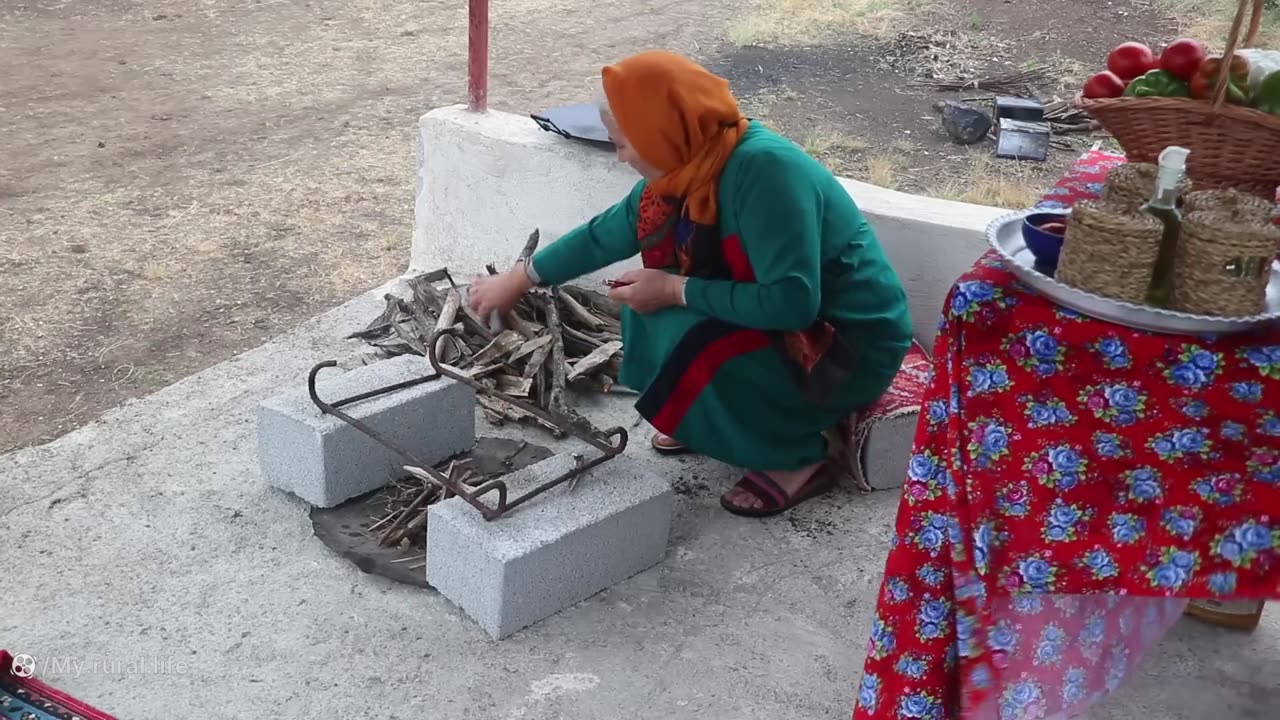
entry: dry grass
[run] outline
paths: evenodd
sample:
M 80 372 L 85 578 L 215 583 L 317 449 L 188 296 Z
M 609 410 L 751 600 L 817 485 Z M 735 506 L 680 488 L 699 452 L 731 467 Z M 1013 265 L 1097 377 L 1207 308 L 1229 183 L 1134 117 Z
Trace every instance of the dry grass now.
M 865 180 L 872 184 L 889 189 L 898 189 L 902 183 L 902 173 L 907 165 L 907 157 L 903 154 L 891 152 L 885 152 L 872 155 L 866 158 L 865 167 Z
M 857 155 L 868 148 L 867 142 L 860 138 L 837 131 L 824 131 L 808 135 L 801 144 L 807 153 L 820 161 L 834 173 L 841 175 L 848 175 L 854 166 L 853 162 Z
M 1154 0 L 1156 5 L 1179 20 L 1185 35 L 1199 40 L 1215 50 L 1221 51 L 1225 44 L 1238 4 L 1237 0 Z M 1264 12 L 1263 24 L 1255 43 L 1256 47 L 1271 48 L 1280 47 L 1280 6 L 1269 2 Z
M 739 104 L 743 113 L 769 125 L 769 116 L 773 114 L 773 108 L 782 103 L 793 103 L 799 100 L 801 96 L 796 92 L 788 88 L 768 88 L 739 99 Z
M 936 0 L 769 0 L 761 3 L 741 21 L 729 27 L 728 36 L 731 42 L 738 46 L 773 44 L 812 46 L 852 33 L 873 37 L 888 37 L 907 27 L 922 13 L 936 4 Z
M 799 143 L 806 153 L 817 159 L 836 175 L 856 178 L 887 188 L 896 189 L 903 184 L 903 174 L 914 146 L 905 141 L 899 141 L 870 154 L 866 153 L 872 146 L 867 140 L 841 131 L 828 129 L 812 133 L 804 137 Z
M 906 139 L 900 139 L 892 142 L 889 147 L 894 153 L 911 154 L 917 151 L 919 148 L 916 143 Z
M 1067 95 L 1073 95 L 1096 69 L 1085 63 L 1075 59 L 1058 55 L 1042 60 L 1035 61 L 1034 65 L 1044 68 L 1048 76 L 1054 84 L 1053 90 L 1059 93 Z
M 834 153 L 858 152 L 867 149 L 867 143 L 861 139 L 838 131 L 825 131 L 812 134 L 805 139 L 802 145 L 807 153 L 820 159 Z
M 207 0 L 165 0 L 163 20 L 140 14 L 135 3 L 6 3 L 1 8 L 0 66 L 33 63 L 31 73 L 7 77 L 0 104 L 8 110 L 0 177 L 0 452 L 52 439 L 112 407 L 256 345 L 403 270 L 412 229 L 415 127 L 421 113 L 465 98 L 465 75 L 454 60 L 466 56 L 466 4 L 358 0 L 353 3 L 320 3 L 324 12 L 292 2 L 212 3 Z M 705 39 L 706 27 L 674 15 L 661 4 L 551 0 L 551 4 L 511 0 L 494 11 L 490 98 L 494 108 L 520 112 L 597 93 L 600 56 L 546 51 L 546 37 L 607 38 L 612 58 L 645 49 L 660 35 L 663 46 L 692 54 Z M 707 21 L 722 28 L 733 9 L 709 5 Z M 105 48 L 102 53 L 73 52 L 82 47 Z
M 921 155 L 923 147 L 907 139 L 877 143 L 832 132 L 824 132 L 808 137 L 801 143 L 805 150 L 825 164 L 834 173 L 884 188 L 967 203 L 1012 209 L 1031 207 L 1040 200 L 1044 188 L 1055 180 L 1059 170 L 1049 168 L 1047 164 L 996 159 L 987 145 L 969 149 L 953 148 L 944 152 L 928 151 Z
M 1003 208 L 1020 209 L 1034 205 L 1041 197 L 1040 181 L 1035 174 L 1035 167 L 1005 160 L 996 160 L 986 150 L 974 150 L 960 162 L 967 165 L 963 173 L 949 178 L 937 186 L 929 189 L 926 194 L 945 199 Z

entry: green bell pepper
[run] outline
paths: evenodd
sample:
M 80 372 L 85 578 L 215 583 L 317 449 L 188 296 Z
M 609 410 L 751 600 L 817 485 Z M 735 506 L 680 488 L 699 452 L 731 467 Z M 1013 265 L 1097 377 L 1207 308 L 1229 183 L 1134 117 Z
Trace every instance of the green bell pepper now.
M 1150 71 L 1131 81 L 1122 95 L 1132 97 L 1190 97 L 1190 92 L 1188 83 L 1166 71 L 1157 69 Z
M 1252 103 L 1255 108 L 1264 112 L 1275 115 L 1280 115 L 1280 69 L 1268 74 L 1259 84 L 1256 92 L 1252 98 Z

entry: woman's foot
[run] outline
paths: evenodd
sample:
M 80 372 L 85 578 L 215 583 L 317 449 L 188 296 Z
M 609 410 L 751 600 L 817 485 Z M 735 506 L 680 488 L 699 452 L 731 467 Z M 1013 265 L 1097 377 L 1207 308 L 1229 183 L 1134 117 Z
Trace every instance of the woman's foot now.
M 673 438 L 662 433 L 655 433 L 651 441 L 651 445 L 656 452 L 665 455 L 677 455 L 690 452 L 689 448 L 680 443 Z
M 784 471 L 750 471 L 731 489 L 722 496 L 721 503 L 725 509 L 736 514 L 754 517 L 768 516 L 782 512 L 806 500 L 826 492 L 834 485 L 834 477 L 824 466 L 823 461 L 800 469 Z

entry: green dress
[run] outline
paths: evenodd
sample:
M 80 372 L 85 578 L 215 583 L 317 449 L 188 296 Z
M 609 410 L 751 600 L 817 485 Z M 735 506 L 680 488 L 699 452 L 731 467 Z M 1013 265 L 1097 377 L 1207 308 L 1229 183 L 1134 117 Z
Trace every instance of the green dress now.
M 541 285 L 559 285 L 640 253 L 645 265 L 690 275 L 685 288 L 686 305 L 643 315 L 625 308 L 622 316 L 624 355 L 619 382 L 641 393 L 635 407 L 656 428 L 695 451 L 736 466 L 754 470 L 793 470 L 822 460 L 827 452 L 824 432 L 875 400 L 888 388 L 911 344 L 911 327 L 905 292 L 868 223 L 836 177 L 788 140 L 753 121 L 720 173 L 718 226 L 694 225 L 680 217 L 678 199 L 654 197 L 642 180 L 625 199 L 536 253 L 531 262 Z

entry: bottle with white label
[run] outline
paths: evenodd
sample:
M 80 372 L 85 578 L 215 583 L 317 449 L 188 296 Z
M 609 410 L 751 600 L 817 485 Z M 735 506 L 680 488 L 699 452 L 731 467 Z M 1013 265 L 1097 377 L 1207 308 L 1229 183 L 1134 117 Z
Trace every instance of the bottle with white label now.
M 1181 228 L 1181 213 L 1178 207 L 1179 186 L 1186 174 L 1186 163 L 1190 150 L 1177 146 L 1169 146 L 1159 155 L 1156 181 L 1151 199 L 1142 207 L 1143 211 L 1161 220 L 1164 226 L 1162 239 L 1156 260 L 1148 293 L 1148 302 L 1158 307 L 1167 307 L 1172 299 L 1173 272 Z

